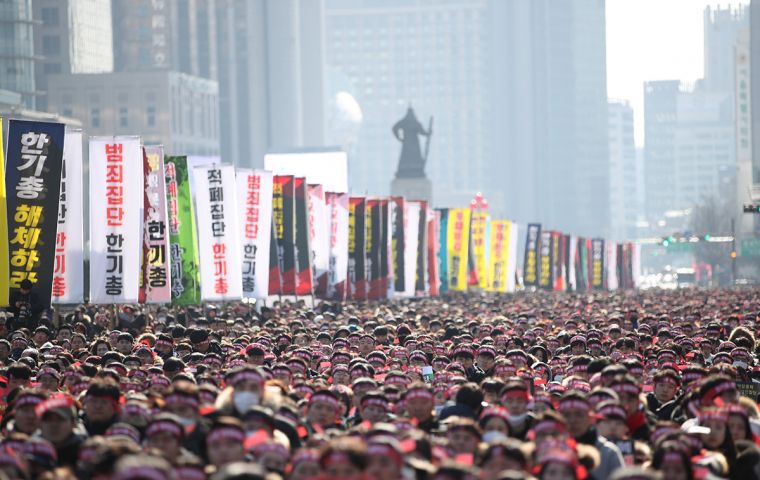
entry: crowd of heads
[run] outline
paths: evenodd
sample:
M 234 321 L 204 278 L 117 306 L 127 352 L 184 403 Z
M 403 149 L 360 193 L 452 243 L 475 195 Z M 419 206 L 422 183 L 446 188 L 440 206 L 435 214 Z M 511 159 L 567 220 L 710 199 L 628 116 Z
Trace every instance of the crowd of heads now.
M 757 404 L 760 369 L 757 365 L 760 292 L 751 289 L 568 294 L 468 295 L 373 303 L 323 302 L 311 307 L 301 301 L 275 302 L 267 307 L 239 304 L 172 307 L 129 305 L 108 307 L 82 306 L 49 319 L 44 314 L 22 329 L 8 312 L 0 323 L 0 479 L 142 479 L 146 480 L 245 479 L 500 480 L 537 478 L 551 480 L 653 479 L 686 480 L 707 478 L 760 479 L 760 417 Z

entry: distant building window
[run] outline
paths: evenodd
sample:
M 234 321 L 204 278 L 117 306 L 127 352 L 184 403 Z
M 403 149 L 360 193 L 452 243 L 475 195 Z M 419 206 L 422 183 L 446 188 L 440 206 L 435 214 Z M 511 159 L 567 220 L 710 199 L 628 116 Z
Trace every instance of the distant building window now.
M 47 26 L 59 26 L 59 9 L 55 7 L 45 7 L 41 9 L 41 15 L 43 24 Z
M 100 109 L 98 108 L 92 108 L 90 114 L 91 112 L 91 123 L 92 127 L 99 128 L 100 126 Z
M 128 127 L 128 109 L 125 107 L 121 107 L 119 113 L 119 121 L 120 127 Z
M 57 63 L 45 63 L 43 69 L 44 73 L 49 74 L 56 74 L 61 73 L 61 64 Z
M 71 108 L 64 108 L 62 111 L 63 116 L 68 117 L 73 117 L 73 112 Z
M 60 54 L 60 40 L 58 36 L 52 35 L 44 35 L 42 38 L 42 53 L 46 55 L 56 55 Z
M 147 117 L 146 120 L 147 126 L 152 127 L 156 126 L 155 125 L 155 117 L 156 111 L 155 107 L 151 106 L 150 106 L 146 108 L 146 113 Z

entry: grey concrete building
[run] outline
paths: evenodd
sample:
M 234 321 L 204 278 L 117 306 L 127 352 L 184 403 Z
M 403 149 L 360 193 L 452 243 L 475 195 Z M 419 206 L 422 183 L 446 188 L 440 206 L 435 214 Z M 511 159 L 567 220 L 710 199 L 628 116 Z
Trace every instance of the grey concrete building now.
M 25 108 L 34 109 L 36 101 L 35 70 L 35 56 L 33 30 L 34 24 L 31 0 L 8 0 L 0 2 L 0 32 L 2 32 L 2 41 L 0 41 L 0 88 L 21 95 L 21 101 Z
M 51 75 L 48 81 L 56 87 L 49 92 L 49 109 L 65 116 L 80 119 L 87 135 L 140 135 L 145 144 L 163 144 L 167 154 L 219 155 L 219 129 L 218 84 L 214 81 L 177 72 L 156 70 L 139 72 L 122 72 L 107 74 L 89 74 Z

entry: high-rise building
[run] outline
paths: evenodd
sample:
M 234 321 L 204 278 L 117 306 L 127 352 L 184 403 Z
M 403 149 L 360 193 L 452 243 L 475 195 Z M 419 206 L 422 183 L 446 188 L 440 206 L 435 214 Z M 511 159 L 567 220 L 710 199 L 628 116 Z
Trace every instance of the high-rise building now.
M 505 188 L 491 189 L 492 165 L 502 160 L 491 154 L 489 140 L 489 118 L 491 90 L 490 65 L 489 0 L 456 1 L 398 0 L 326 0 L 326 57 L 329 95 L 349 94 L 358 102 L 363 118 L 355 148 L 349 159 L 350 186 L 356 193 L 387 194 L 398 164 L 400 145 L 391 134 L 391 128 L 412 106 L 425 129 L 429 127 L 430 117 L 434 117 L 426 173 L 433 183 L 433 196 L 437 205 L 448 206 L 467 204 L 476 192 L 482 191 L 494 207 L 503 207 L 504 203 L 497 200 Z M 426 148 L 422 141 L 423 156 Z
M 36 23 L 34 30 L 35 51 L 41 59 L 36 65 L 37 107 L 42 110 L 47 109 L 47 75 L 66 73 L 97 73 L 112 72 L 114 67 L 111 16 L 111 0 L 33 0 L 33 10 Z
M 734 70 L 735 48 L 741 32 L 749 26 L 749 17 L 746 7 L 740 6 L 723 8 L 719 7 L 713 8 L 707 6 L 704 12 L 704 77 L 703 86 L 706 90 L 726 92 L 733 91 L 734 87 Z
M 34 38 L 33 34 L 34 20 L 31 0 L 5 0 L 0 3 L 0 31 L 2 35 L 2 41 L 0 41 L 0 89 L 20 94 L 22 103 L 26 108 L 31 109 L 35 108 L 36 99 Z
M 154 70 L 97 74 L 82 74 L 52 75 L 49 82 L 56 87 L 49 92 L 49 109 L 65 116 L 80 119 L 88 135 L 139 135 L 145 144 L 163 144 L 166 154 L 219 155 L 219 145 L 218 84 L 214 81 L 173 71 Z
M 521 222 L 540 221 L 547 227 L 583 235 L 605 236 L 609 228 L 609 171 L 606 72 L 605 5 L 603 0 L 519 0 L 509 2 L 493 1 L 490 17 L 493 35 L 492 56 L 491 116 L 493 148 L 488 175 L 494 189 L 500 186 L 506 192 L 506 215 Z
M 619 241 L 636 238 L 636 224 L 638 213 L 638 179 L 636 151 L 634 140 L 634 113 L 628 102 L 616 101 L 611 101 L 608 106 L 609 112 L 609 175 L 610 181 L 609 192 L 610 196 L 609 209 L 613 213 L 610 218 L 610 238 Z
M 678 81 L 657 81 L 645 83 L 645 133 L 647 214 L 651 220 L 658 220 L 669 210 L 685 210 L 693 207 L 706 197 L 724 195 L 725 177 L 736 170 L 736 146 L 733 92 L 708 91 L 698 83 L 692 86 Z
M 215 0 L 113 0 L 113 41 L 115 66 L 117 71 L 149 70 L 160 69 L 177 71 L 204 78 L 217 79 L 216 53 L 216 43 Z
M 760 0 L 752 0 L 750 6 L 749 48 L 750 80 L 750 97 L 751 99 L 750 108 L 752 159 L 752 180 L 754 184 L 760 184 L 760 68 L 756 66 L 760 65 Z
M 266 151 L 323 146 L 325 140 L 324 89 L 324 16 L 322 0 L 216 0 L 216 16 L 221 123 L 221 151 L 223 160 L 245 167 L 262 167 Z

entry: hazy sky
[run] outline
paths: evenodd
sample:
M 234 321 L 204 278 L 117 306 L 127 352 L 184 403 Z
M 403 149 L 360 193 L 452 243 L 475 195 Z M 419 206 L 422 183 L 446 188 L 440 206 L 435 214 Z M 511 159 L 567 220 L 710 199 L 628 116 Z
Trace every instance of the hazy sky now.
M 636 146 L 643 146 L 643 81 L 674 79 L 693 81 L 703 76 L 703 14 L 706 6 L 748 4 L 749 0 L 716 1 L 700 0 L 606 0 L 607 26 L 607 70 L 609 98 L 629 100 L 633 107 L 636 125 L 635 138 Z

